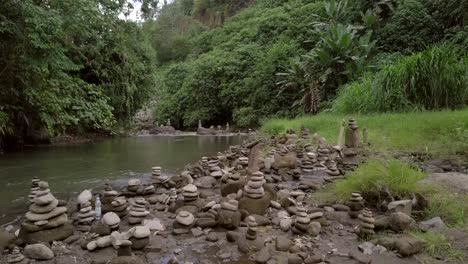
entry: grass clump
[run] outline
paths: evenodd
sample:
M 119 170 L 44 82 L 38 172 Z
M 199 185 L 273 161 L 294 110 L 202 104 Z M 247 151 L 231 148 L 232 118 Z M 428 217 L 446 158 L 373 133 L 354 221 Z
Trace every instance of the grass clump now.
M 465 255 L 463 251 L 456 249 L 454 249 L 449 240 L 444 234 L 430 231 L 424 232 L 418 231 L 414 231 L 410 233 L 416 238 L 421 240 L 425 242 L 425 251 L 431 256 L 435 258 L 439 258 L 448 261 L 452 261 L 461 262 L 465 259 Z
M 426 208 L 425 213 L 426 218 L 431 218 L 439 216 L 443 219 L 445 223 L 451 226 L 465 226 L 468 221 L 468 214 L 467 216 L 468 208 L 468 195 L 453 194 L 445 190 L 442 190 L 429 196 L 430 200 L 429 206 Z
M 369 140 L 372 150 L 386 152 L 417 152 L 431 154 L 435 156 L 464 155 L 468 154 L 468 108 L 463 110 L 451 111 L 425 112 L 395 113 L 366 114 L 354 115 L 358 123 L 361 128 L 368 128 L 369 134 Z M 286 129 L 291 128 L 298 132 L 302 124 L 314 133 L 316 132 L 325 137 L 331 144 L 336 143 L 339 132 L 339 125 L 342 119 L 346 119 L 348 116 L 342 114 L 330 113 L 324 113 L 314 116 L 304 116 L 293 119 L 271 119 L 265 122 L 260 130 L 269 134 L 277 134 L 284 133 Z
M 388 197 L 388 193 L 394 197 L 409 197 L 417 188 L 417 182 L 425 176 L 421 171 L 413 167 L 398 160 L 393 159 L 388 161 L 378 160 L 370 160 L 366 163 L 360 166 L 359 168 L 346 178 L 337 182 L 330 190 L 334 197 L 341 201 L 346 201 L 351 197 L 351 193 L 356 191 L 361 192 L 367 201 L 381 201 Z
M 359 81 L 351 83 L 342 89 L 333 105 L 333 111 L 344 113 L 398 112 L 405 111 L 411 111 L 423 109 L 429 110 L 464 107 L 468 102 L 468 56 L 459 52 L 452 44 L 442 43 L 421 52 L 402 58 L 393 63 L 385 66 L 375 74 L 365 76 Z

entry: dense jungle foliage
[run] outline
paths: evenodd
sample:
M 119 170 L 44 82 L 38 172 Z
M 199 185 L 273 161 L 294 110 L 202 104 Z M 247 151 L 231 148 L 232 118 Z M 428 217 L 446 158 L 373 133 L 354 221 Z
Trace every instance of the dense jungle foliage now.
M 383 0 L 379 1 L 313 0 L 293 0 L 285 1 L 257 0 L 222 25 L 208 30 L 195 23 L 176 34 L 171 51 L 172 57 L 159 60 L 160 66 L 156 74 L 158 93 L 155 113 L 160 122 L 169 118 L 179 127 L 194 126 L 199 119 L 209 125 L 223 124 L 229 120 L 240 126 L 254 126 L 267 117 L 292 117 L 305 113 L 315 113 L 321 111 L 364 112 L 451 108 L 463 106 L 468 102 L 467 56 L 468 40 L 468 0 Z M 189 1 L 176 1 L 171 7 L 171 12 L 180 13 L 181 4 Z M 160 26 L 165 16 L 174 17 L 163 12 L 155 24 Z M 213 4 L 218 1 L 193 1 Z
M 200 119 L 206 125 L 233 123 L 241 127 L 255 126 L 265 118 L 294 116 L 322 111 L 348 112 L 405 111 L 417 109 L 457 108 L 468 103 L 468 64 L 466 51 L 468 47 L 468 0 L 180 0 L 168 1 L 146 0 L 5 0 L 0 2 L 0 145 L 16 144 L 68 133 L 107 132 L 131 124 L 134 113 L 140 108 L 150 106 L 157 122 L 165 122 L 168 118 L 178 129 L 194 127 Z M 141 3 L 141 20 L 124 19 L 134 10 L 135 2 Z

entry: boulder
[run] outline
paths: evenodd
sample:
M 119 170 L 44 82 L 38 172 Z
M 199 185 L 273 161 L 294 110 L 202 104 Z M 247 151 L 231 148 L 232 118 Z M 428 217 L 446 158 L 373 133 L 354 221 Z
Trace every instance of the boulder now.
M 395 242 L 395 248 L 403 257 L 407 257 L 422 252 L 422 251 L 424 247 L 424 242 L 409 236 L 403 236 L 405 237 L 398 238 Z
M 223 227 L 227 229 L 234 229 L 238 227 L 241 221 L 241 213 L 237 211 L 221 210 L 220 211 L 218 217 L 218 224 Z
M 266 211 L 270 204 L 271 198 L 270 199 L 271 196 L 267 191 L 264 196 L 258 199 L 256 199 L 250 198 L 245 196 L 240 199 L 239 204 L 239 209 L 241 210 L 245 210 L 250 214 L 265 215 Z
M 79 195 L 77 199 L 77 204 L 82 204 L 84 203 L 92 200 L 93 196 L 90 190 L 83 190 Z
M 394 201 L 389 203 L 387 207 L 390 212 L 402 212 L 408 215 L 411 215 L 412 211 L 412 200 L 401 200 L 397 201 Z
M 445 228 L 445 224 L 441 218 L 439 217 L 434 217 L 434 218 L 424 221 L 420 222 L 419 224 L 419 228 L 425 231 L 427 231 L 431 229 L 434 230 L 439 230 Z
M 278 169 L 282 168 L 295 169 L 296 167 L 296 153 L 294 152 L 290 152 L 283 156 L 276 154 L 275 153 L 274 159 L 273 168 Z
M 54 254 L 51 249 L 46 246 L 43 244 L 30 244 L 32 245 L 27 245 L 24 249 L 24 255 L 29 258 L 31 259 L 38 260 L 49 260 L 54 258 Z
M 446 173 L 433 173 L 428 175 L 423 181 L 431 183 L 435 183 L 437 185 L 443 185 L 454 191 L 458 193 L 464 194 L 468 194 L 468 174 L 461 173 L 457 172 L 448 172 Z
M 73 235 L 73 226 L 67 223 L 59 227 L 51 229 L 34 232 L 28 232 L 23 228 L 21 228 L 18 237 L 20 238 L 25 242 L 29 244 L 44 242 L 49 243 L 53 241 L 60 241 L 65 239 Z

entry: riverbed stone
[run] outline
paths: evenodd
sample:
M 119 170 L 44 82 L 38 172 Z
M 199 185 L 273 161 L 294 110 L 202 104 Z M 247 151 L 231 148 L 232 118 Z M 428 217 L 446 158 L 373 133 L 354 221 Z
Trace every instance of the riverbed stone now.
M 51 249 L 46 246 L 43 244 L 30 244 L 32 245 L 28 245 L 24 248 L 24 252 L 25 256 L 31 259 L 38 260 L 49 260 L 54 258 L 54 254 Z

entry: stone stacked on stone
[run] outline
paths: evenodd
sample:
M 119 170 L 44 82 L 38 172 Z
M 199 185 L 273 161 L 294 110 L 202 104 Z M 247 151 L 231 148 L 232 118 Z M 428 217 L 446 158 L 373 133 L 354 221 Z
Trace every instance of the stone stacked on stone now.
M 317 161 L 321 164 L 323 164 L 329 160 L 329 156 L 330 150 L 327 148 L 323 146 L 319 146 L 319 147 L 317 151 Z
M 310 139 L 310 130 L 304 126 L 302 124 L 301 129 L 301 137 L 304 139 Z
M 123 196 L 118 196 L 120 197 L 115 197 L 114 199 L 111 203 L 111 209 L 110 211 L 114 212 L 121 218 L 127 215 L 127 211 L 128 203 L 125 197 Z
M 314 149 L 311 143 L 306 143 L 303 148 L 304 148 L 304 152 L 309 153 L 309 152 L 313 152 L 314 150 Z
M 197 200 L 199 196 L 199 192 L 197 187 L 196 186 L 192 184 L 188 184 L 182 188 L 182 193 L 185 202 L 190 202 L 195 201 Z
M 105 204 L 109 204 L 118 196 L 118 192 L 114 190 L 113 189 L 110 182 L 107 179 L 104 186 L 104 190 L 101 201 L 103 205 Z
M 218 217 L 218 224 L 223 227 L 229 229 L 234 229 L 238 227 L 240 223 L 241 219 L 241 214 L 238 210 L 239 202 L 236 200 L 230 200 L 227 202 L 223 202 L 221 205 L 221 209 L 219 210 Z M 213 210 L 213 208 L 212 207 L 209 211 L 209 212 Z
M 146 186 L 143 191 L 143 195 L 145 196 L 155 194 L 156 190 L 154 186 L 155 185 L 149 184 L 151 185 Z
M 11 252 L 7 257 L 7 263 L 16 263 L 21 264 L 30 263 L 20 251 L 18 247 L 15 246 Z
M 305 158 L 302 159 L 300 166 L 302 172 L 305 173 L 309 173 L 313 171 L 314 170 L 314 166 L 316 162 L 316 157 L 315 153 L 311 152 L 307 152 Z
M 326 171 L 328 175 L 333 176 L 339 176 L 341 173 L 337 167 L 336 161 L 332 160 L 328 163 L 328 169 Z
M 375 220 L 372 213 L 368 208 L 364 208 L 361 213 L 361 214 L 357 215 L 360 221 L 359 231 L 359 235 L 364 236 L 370 236 L 375 234 L 374 227 Z
M 210 176 L 217 178 L 219 178 L 223 176 L 224 174 L 220 166 L 220 163 L 218 159 L 213 159 L 209 161 L 208 164 Z
M 269 172 L 271 168 L 275 161 L 274 155 L 275 157 L 275 152 L 272 148 L 268 153 L 264 160 L 264 169 L 268 172 Z
M 146 210 L 146 205 L 147 207 L 148 203 L 144 198 L 138 197 L 140 198 L 135 198 L 131 204 L 130 208 L 129 213 L 130 216 L 128 220 L 130 224 L 140 224 L 146 216 L 150 214 L 150 212 Z
M 246 234 L 246 239 L 251 240 L 255 240 L 257 237 L 257 227 L 258 225 L 254 216 L 248 216 L 246 219 L 247 226 L 248 228 Z
M 310 217 L 311 222 L 319 222 L 323 223 L 324 219 L 323 214 L 324 216 L 324 213 L 320 211 L 316 211 L 318 212 L 314 212 L 308 215 L 309 219 Z
M 169 203 L 171 206 L 175 204 L 177 200 L 178 195 L 177 194 L 177 190 L 175 188 L 171 188 L 169 194 Z
M 345 144 L 348 148 L 355 148 L 359 146 L 359 132 L 357 123 L 355 119 L 351 117 L 348 122 L 348 128 L 346 129 Z
M 29 202 L 30 200 L 31 204 L 36 196 L 36 195 L 39 190 L 39 185 L 40 179 L 36 177 L 34 177 L 31 181 L 31 189 L 30 193 L 28 197 L 29 197 Z
M 204 156 L 203 156 L 200 161 L 200 166 L 201 164 L 202 169 L 206 171 L 209 170 L 208 161 L 209 161 L 208 157 Z
M 80 209 L 78 213 L 78 225 L 87 226 L 91 225 L 94 219 L 96 214 L 95 211 L 94 211 L 90 201 L 86 201 L 86 202 L 80 204 Z
M 33 199 L 33 203 L 30 205 L 29 210 L 25 215 L 25 220 L 22 224 L 19 236 L 26 242 L 32 241 L 41 242 L 49 242 L 55 240 L 62 240 L 73 234 L 73 228 L 68 224 L 67 207 L 62 206 L 58 206 L 59 202 L 50 192 L 48 183 L 44 181 L 40 181 L 38 184 L 39 189 L 36 193 L 36 197 Z
M 298 234 L 306 233 L 308 228 L 308 226 L 311 221 L 311 220 L 307 213 L 307 209 L 300 204 L 299 203 L 296 207 L 296 217 L 294 222 L 294 226 L 292 228 L 293 233 Z
M 131 248 L 135 250 L 140 250 L 144 248 L 149 244 L 150 240 L 151 231 L 150 230 L 147 226 L 136 226 L 127 231 L 126 236 L 131 238 L 129 239 L 132 243 Z
M 121 221 L 120 217 L 115 213 L 113 212 L 109 212 L 105 214 L 104 214 L 101 220 L 101 223 L 107 226 L 112 230 L 118 229 Z
M 356 192 L 353 192 L 350 200 L 348 203 L 349 209 L 350 207 L 349 214 L 351 218 L 357 218 L 361 211 L 364 207 L 364 200 L 360 193 Z
M 167 177 L 162 176 L 162 172 L 161 174 L 162 168 L 158 166 L 155 167 L 152 167 L 152 183 L 154 187 L 165 186 L 166 184 L 169 180 L 169 178 Z
M 193 214 L 187 211 L 183 210 L 182 210 L 177 214 L 176 219 L 174 226 L 176 228 L 192 228 L 195 222 L 195 218 Z
M 138 191 L 139 191 L 141 184 L 140 180 L 138 179 L 130 179 L 128 182 L 127 190 L 129 195 L 132 196 L 136 196 Z
M 265 193 L 263 186 L 263 184 L 267 181 L 264 179 L 264 175 L 262 172 L 258 171 L 253 173 L 252 174 L 252 175 L 247 183 L 244 187 L 244 194 L 248 197 L 254 199 L 258 199 L 263 197 Z
M 242 166 L 244 167 L 248 166 L 248 157 L 246 157 L 242 156 L 244 157 L 239 157 L 238 160 L 237 164 Z

